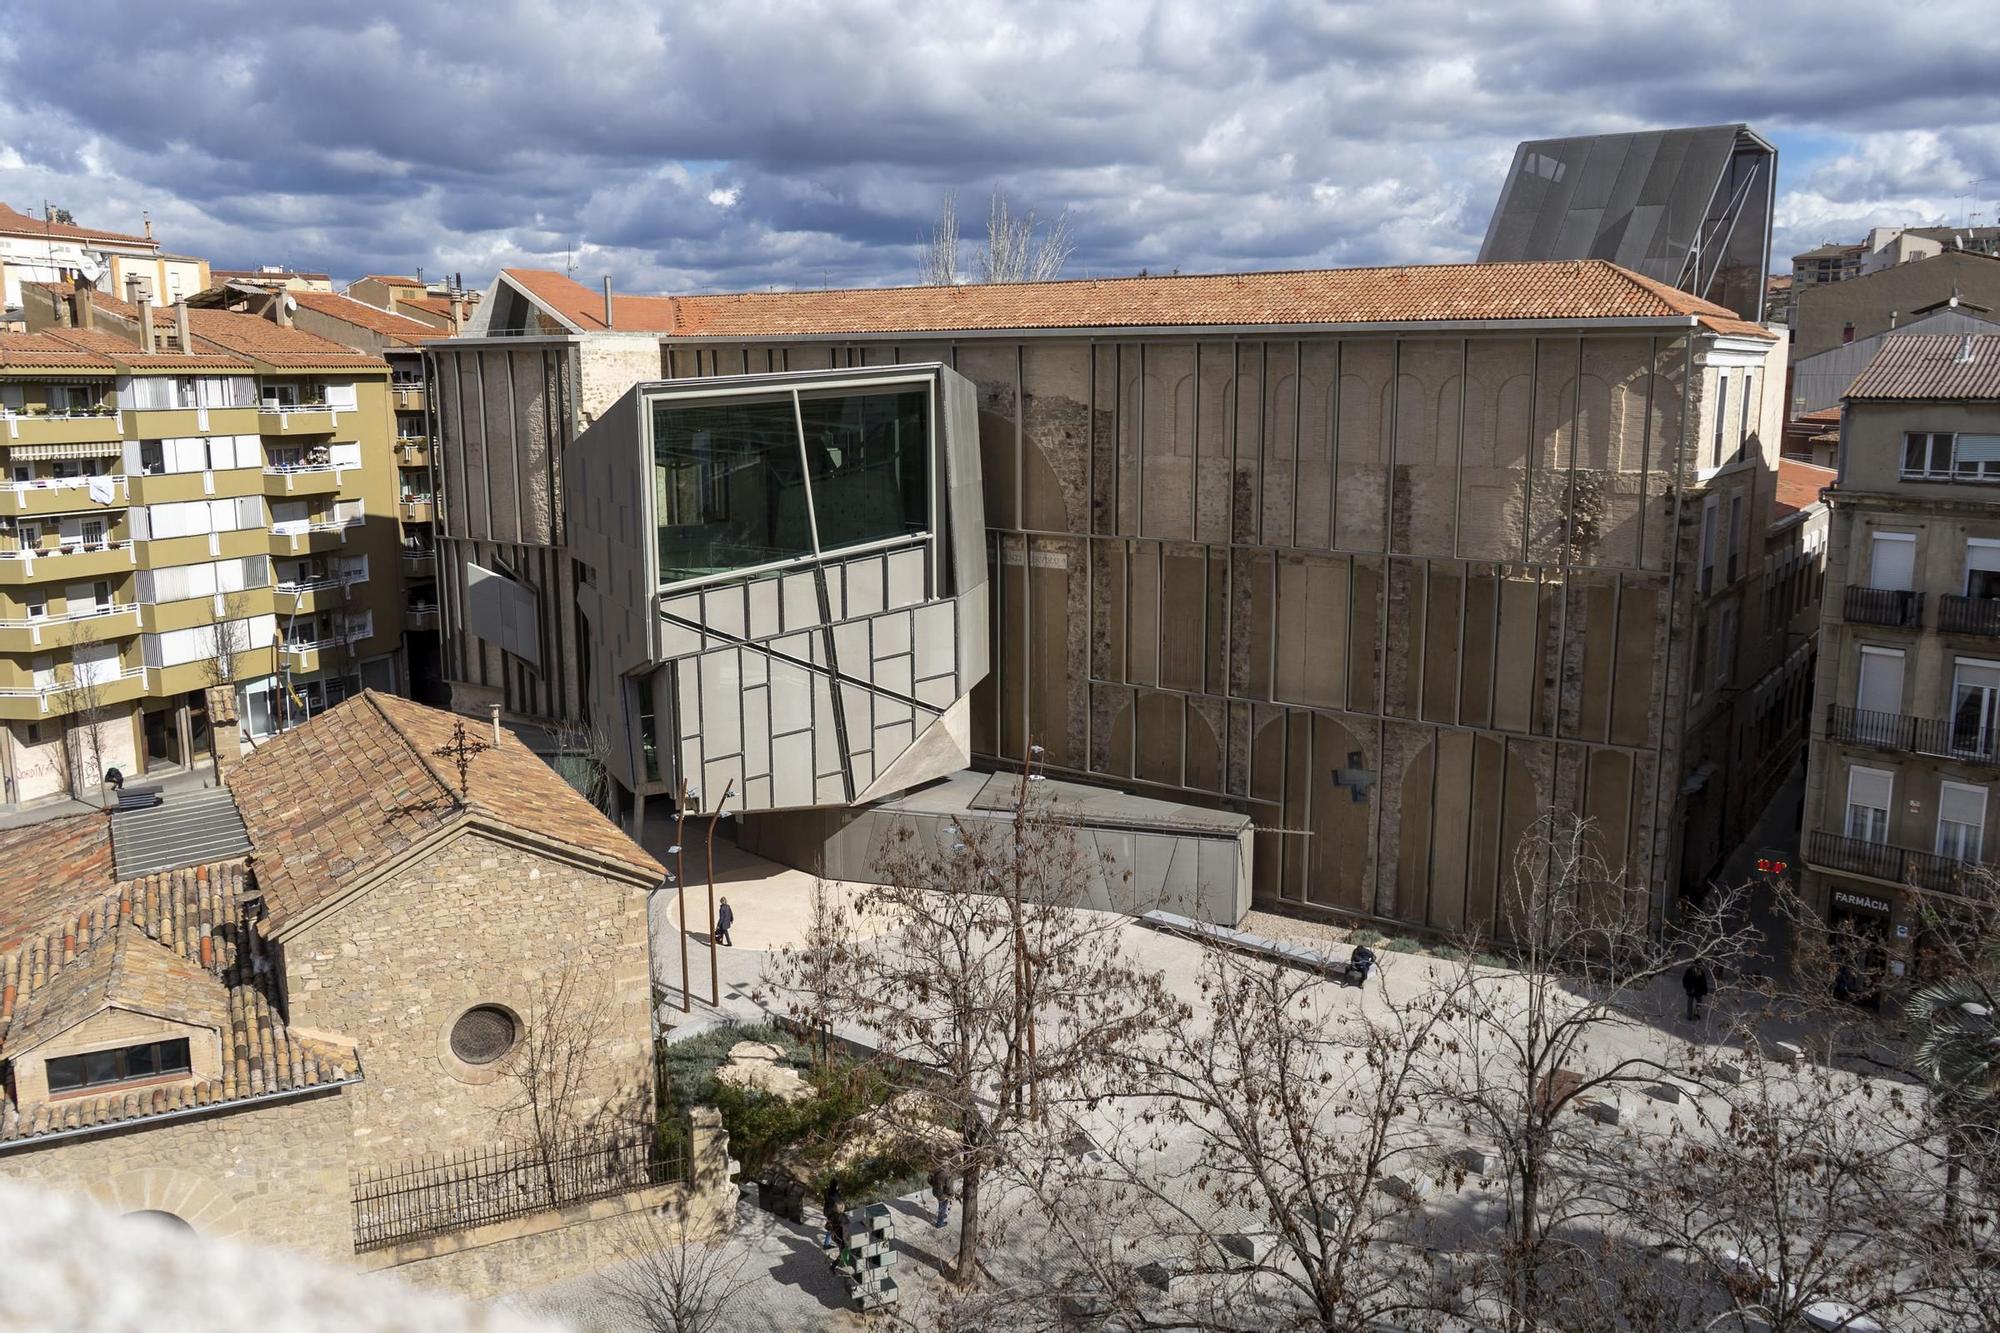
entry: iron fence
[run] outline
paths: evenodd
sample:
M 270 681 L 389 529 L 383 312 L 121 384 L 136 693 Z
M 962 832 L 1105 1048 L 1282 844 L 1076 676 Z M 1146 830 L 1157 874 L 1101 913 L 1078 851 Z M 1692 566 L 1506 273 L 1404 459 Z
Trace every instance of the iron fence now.
M 651 1127 L 638 1127 L 570 1141 L 545 1153 L 533 1147 L 480 1150 L 353 1172 L 350 1184 L 356 1252 L 364 1252 L 422 1238 L 456 1232 L 663 1183 L 684 1182 L 689 1178 L 685 1151 L 663 1149 Z
M 1939 629 L 1943 632 L 1991 637 L 2000 636 L 2000 599 L 1952 595 L 1946 595 L 1939 598 Z
M 1850 623 L 1907 628 L 1915 628 L 1920 624 L 1923 593 L 1880 589 L 1851 585 L 1847 588 L 1844 603 L 1844 618 Z
M 1961 718 L 1925 718 L 1829 705 L 1827 731 L 1832 740 L 1900 753 L 1915 753 L 1985 765 L 2000 765 L 2000 726 Z
M 1938 892 L 1967 893 L 1983 883 L 1992 866 L 1891 844 L 1858 839 L 1816 829 L 1808 831 L 1807 859 L 1817 865 Z

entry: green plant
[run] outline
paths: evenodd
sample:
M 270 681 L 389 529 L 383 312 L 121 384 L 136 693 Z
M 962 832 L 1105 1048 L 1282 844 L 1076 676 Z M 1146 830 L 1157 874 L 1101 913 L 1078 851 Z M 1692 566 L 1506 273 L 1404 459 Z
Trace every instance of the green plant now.
M 1381 932 L 1370 928 L 1363 928 L 1355 931 L 1349 936 L 1349 943 L 1356 946 L 1378 947 L 1385 944 L 1388 937 Z

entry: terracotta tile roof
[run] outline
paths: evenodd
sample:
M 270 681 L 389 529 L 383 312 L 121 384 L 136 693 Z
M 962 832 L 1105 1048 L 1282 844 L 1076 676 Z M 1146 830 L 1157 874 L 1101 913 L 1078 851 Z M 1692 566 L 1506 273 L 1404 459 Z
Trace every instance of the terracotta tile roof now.
M 1780 457 L 1777 468 L 1772 521 L 1776 522 L 1820 502 L 1820 491 L 1837 483 L 1837 469 L 1822 467 L 1791 458 Z
M 67 239 L 112 241 L 157 249 L 157 243 L 146 237 L 66 224 L 47 222 L 20 212 L 0 201 L 0 234 L 38 237 L 51 236 Z
M 173 350 L 146 354 L 128 340 L 103 329 L 66 328 L 46 331 L 46 335 L 83 350 L 99 353 L 116 363 L 119 368 L 132 371 L 229 370 L 240 374 L 252 368 L 246 360 L 217 350 L 198 347 L 188 354 Z
M 372 306 L 344 295 L 313 291 L 299 291 L 288 294 L 302 307 L 404 343 L 419 343 L 444 336 L 439 329 L 422 322 Z
M 1829 424 L 1836 425 L 1840 422 L 1841 408 L 1836 405 L 1800 415 L 1794 420 L 1804 424 Z
M 2000 399 L 2000 335 L 1945 334 L 1886 336 L 1875 355 L 1846 391 L 1845 398 L 1863 400 L 1976 401 Z
M 1685 315 L 1716 332 L 1771 338 L 1770 332 L 1728 310 L 1601 260 L 1520 263 L 1459 264 L 1214 275 L 1072 280 L 1040 283 L 888 288 L 679 297 L 615 297 L 615 329 L 662 332 L 674 336 L 728 338 L 1023 329 L 1278 326 L 1521 320 L 1670 319 Z M 507 278 L 540 299 L 581 330 L 603 330 L 601 295 L 553 271 L 506 269 Z
M 452 761 L 435 756 L 464 718 L 370 690 L 263 744 L 228 779 L 255 849 L 252 861 L 269 910 L 261 928 L 276 933 L 366 879 L 386 862 L 442 836 L 468 820 L 559 843 L 650 883 L 663 878 L 665 871 L 512 734 L 469 760 L 467 790 L 461 798 Z M 490 732 L 478 723 L 468 723 L 467 739 L 490 745 Z
M 421 282 L 413 277 L 391 275 L 369 274 L 355 281 L 371 281 L 394 286 L 422 286 Z
M 28 334 L 0 333 L 0 371 L 12 369 L 61 369 L 109 374 L 117 369 L 108 356 L 79 348 L 58 338 L 39 333 Z
M 175 953 L 130 923 L 120 923 L 77 961 L 58 970 L 48 983 L 30 992 L 18 1004 L 6 1032 L 6 1048 L 13 1059 L 107 1008 L 124 1009 L 180 1023 L 211 1028 L 220 1036 L 228 1022 L 229 996 L 217 977 Z
M 98 310 L 108 312 L 137 325 L 139 307 L 110 293 L 92 289 L 91 302 Z M 75 294 L 75 284 L 68 281 L 23 283 L 23 287 L 33 287 L 50 292 L 66 300 Z M 155 304 L 152 309 L 152 321 L 156 327 L 173 327 L 176 321 L 172 307 Z
M 452 314 L 453 301 L 449 297 L 425 296 L 412 298 L 398 298 L 398 306 L 417 309 L 440 318 L 449 319 Z M 478 305 L 478 293 L 473 293 L 465 297 L 463 303 L 467 313 Z
M 360 1064 L 354 1047 L 323 1038 L 304 1038 L 287 1029 L 278 1006 L 278 968 L 255 927 L 258 908 L 244 899 L 250 883 L 245 865 L 238 861 L 180 869 L 105 888 L 35 934 L 0 951 L 0 1059 L 8 1056 L 20 1040 L 15 1025 L 42 1011 L 44 989 L 88 993 L 102 971 L 122 978 L 123 995 L 161 987 L 187 1013 L 208 1013 L 218 987 L 224 1005 L 220 1078 L 168 1082 L 57 1099 L 22 1109 L 8 1093 L 0 1093 L 0 1143 L 127 1122 L 154 1115 L 358 1079 Z M 138 936 L 168 955 L 145 957 Z M 123 948 L 125 960 L 103 960 Z
M 248 357 L 269 365 L 287 368 L 387 368 L 381 357 L 358 353 L 340 343 L 294 327 L 287 327 L 255 315 L 220 310 L 198 309 L 189 311 L 190 328 L 196 342 L 226 352 Z
M 0 831 L 0 952 L 13 947 L 55 918 L 74 913 L 112 889 L 114 874 L 109 815 L 97 813 L 55 819 Z

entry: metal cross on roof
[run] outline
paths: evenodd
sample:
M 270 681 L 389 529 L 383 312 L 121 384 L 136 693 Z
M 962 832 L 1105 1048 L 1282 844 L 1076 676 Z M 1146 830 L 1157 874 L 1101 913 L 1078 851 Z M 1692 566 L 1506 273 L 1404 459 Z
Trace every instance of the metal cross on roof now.
M 1363 767 L 1364 755 L 1360 750 L 1348 753 L 1347 766 L 1333 769 L 1332 780 L 1334 785 L 1349 789 L 1354 803 L 1364 803 L 1367 799 L 1367 792 L 1377 779 L 1377 773 Z
M 495 748 L 488 743 L 468 737 L 462 719 L 454 722 L 451 742 L 435 748 L 432 752 L 434 756 L 453 759 L 457 770 L 459 793 L 462 800 L 468 793 L 469 766 L 472 758 L 477 754 Z

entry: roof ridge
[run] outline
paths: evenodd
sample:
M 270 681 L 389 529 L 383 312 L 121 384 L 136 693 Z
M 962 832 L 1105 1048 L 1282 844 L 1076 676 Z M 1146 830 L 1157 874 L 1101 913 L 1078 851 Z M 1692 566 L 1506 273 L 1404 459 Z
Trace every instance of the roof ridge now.
M 424 771 L 459 810 L 471 809 L 469 797 L 456 790 L 448 779 L 395 720 L 382 705 L 380 693 L 371 687 L 363 690 L 362 697 L 389 730 L 415 758 Z

